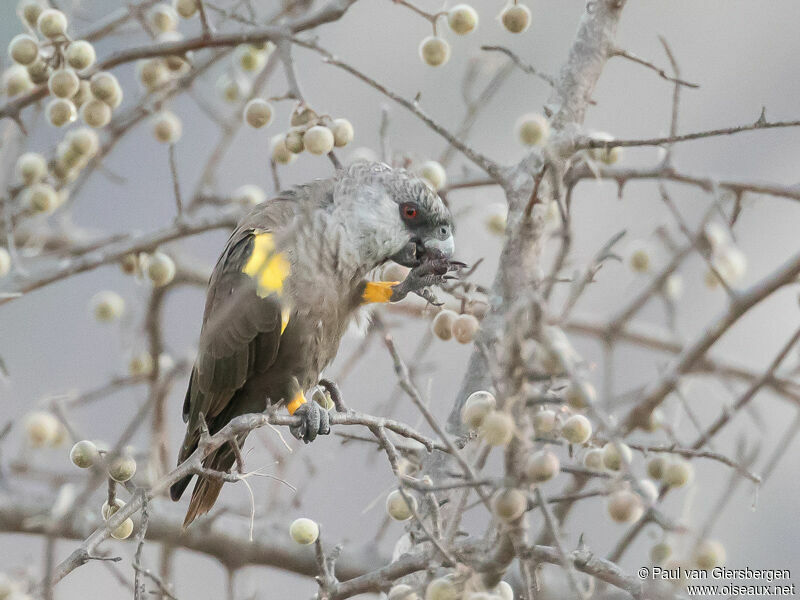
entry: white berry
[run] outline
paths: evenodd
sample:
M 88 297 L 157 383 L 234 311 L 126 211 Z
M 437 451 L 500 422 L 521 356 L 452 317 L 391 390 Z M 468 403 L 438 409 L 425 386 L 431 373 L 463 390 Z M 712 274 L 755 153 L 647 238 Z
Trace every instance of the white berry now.
M 533 425 L 537 434 L 548 433 L 552 432 L 555 428 L 556 422 L 556 415 L 554 411 L 549 409 L 543 409 L 533 414 Z
M 472 342 L 480 326 L 478 319 L 474 315 L 468 314 L 461 314 L 453 321 L 451 329 L 453 336 L 458 343 L 467 344 Z
M 346 146 L 354 140 L 354 130 L 352 125 L 349 120 L 342 118 L 334 119 L 331 125 L 331 130 L 334 137 L 334 143 L 336 147 L 342 147 Z
M 515 34 L 524 32 L 529 28 L 531 21 L 531 12 L 529 8 L 522 4 L 514 4 L 506 7 L 501 13 L 500 17 L 503 25 L 508 31 Z
M 246 72 L 252 73 L 260 71 L 266 63 L 267 55 L 250 44 L 242 44 L 237 46 L 234 52 L 234 62 L 240 69 Z
M 273 118 L 273 111 L 272 107 L 267 101 L 260 98 L 254 98 L 247 103 L 244 110 L 244 121 L 250 126 L 254 128 L 261 128 L 270 124 Z
M 122 89 L 116 77 L 110 72 L 101 71 L 93 75 L 90 80 L 90 90 L 95 98 L 104 102 L 112 108 L 116 108 L 122 102 Z
M 48 445 L 53 445 L 58 438 L 61 425 L 57 418 L 49 412 L 41 411 L 37 411 L 28 414 L 25 418 L 24 423 L 24 427 L 29 443 L 34 447 L 40 447 Z
M 23 65 L 13 64 L 4 71 L 2 78 L 3 89 L 8 97 L 15 97 L 31 90 L 34 85 L 27 69 Z
M 452 324 L 459 315 L 450 309 L 441 309 L 431 321 L 431 331 L 436 337 L 444 341 L 450 340 L 453 336 L 452 331 Z
M 134 524 L 131 518 L 127 518 L 115 529 L 110 533 L 111 537 L 118 540 L 123 540 L 128 538 L 132 533 L 134 528 Z
M 563 424 L 561 434 L 569 442 L 575 444 L 582 444 L 589 440 L 592 434 L 592 427 L 590 421 L 583 415 L 577 414 L 572 416 Z
M 506 488 L 497 492 L 492 499 L 492 508 L 495 515 L 500 519 L 506 522 L 514 521 L 522 515 L 527 508 L 527 499 L 524 493 L 518 489 Z
M 136 72 L 138 80 L 144 89 L 152 92 L 158 89 L 167 83 L 170 78 L 169 68 L 164 60 L 156 57 L 137 62 L 136 67 Z
M 165 110 L 160 112 L 153 117 L 152 126 L 153 134 L 157 141 L 167 144 L 174 144 L 179 140 L 182 134 L 182 125 L 181 121 L 175 114 L 170 111 Z
M 286 165 L 292 163 L 296 158 L 296 154 L 292 153 L 287 147 L 285 142 L 286 136 L 282 134 L 277 135 L 272 137 L 271 142 L 271 150 L 272 158 L 275 163 Z
M 153 358 L 150 353 L 146 351 L 142 351 L 132 356 L 129 362 L 128 369 L 131 376 L 147 376 L 151 374 L 154 366 Z
M 417 503 L 415 498 L 407 492 L 405 496 L 398 490 L 394 490 L 387 496 L 386 503 L 386 510 L 388 515 L 393 519 L 397 521 L 404 521 L 410 519 L 417 507 Z M 406 498 L 410 499 L 410 505 L 407 501 Z
M 17 9 L 18 13 L 22 19 L 29 27 L 34 28 L 36 27 L 37 21 L 39 16 L 44 9 L 44 7 L 39 0 L 21 0 L 18 5 Z
M 99 457 L 99 453 L 95 444 L 88 440 L 81 440 L 74 445 L 70 452 L 70 459 L 73 464 L 78 467 L 84 469 L 92 467 L 95 464 Z
M 467 398 L 463 407 L 461 416 L 463 423 L 473 429 L 477 429 L 481 426 L 486 416 L 496 407 L 496 401 L 494 396 L 488 391 L 476 391 Z
M 335 143 L 334 136 L 331 130 L 324 126 L 316 125 L 307 130 L 303 137 L 303 142 L 306 149 L 310 153 L 316 155 L 325 155 L 332 151 Z
M 160 33 L 172 31 L 176 29 L 178 24 L 178 15 L 172 7 L 166 4 L 156 4 L 150 11 L 148 15 L 148 21 L 155 30 Z
M 457 600 L 460 598 L 458 589 L 450 577 L 441 577 L 431 581 L 428 585 L 425 592 L 425 600 Z
M 23 196 L 26 205 L 36 212 L 49 213 L 56 209 L 59 203 L 58 195 L 54 188 L 48 184 L 44 183 L 36 183 L 24 189 Z
M 217 87 L 222 97 L 226 102 L 233 103 L 240 101 L 248 94 L 250 86 L 247 81 L 236 75 L 224 74 L 217 80 Z
M 584 456 L 583 461 L 584 466 L 589 469 L 601 471 L 604 469 L 603 454 L 603 450 L 594 448 L 589 450 Z
M 111 507 L 106 499 L 101 507 L 101 515 L 103 520 L 107 520 L 121 508 L 126 504 L 124 501 L 118 498 L 114 498 L 114 505 L 115 506 Z
M 517 122 L 516 127 L 517 136 L 520 142 L 526 146 L 531 146 L 543 144 L 547 141 L 549 134 L 549 123 L 545 116 L 535 113 L 524 114 Z
M 651 261 L 649 248 L 646 244 L 639 242 L 633 244 L 629 250 L 628 262 L 631 270 L 637 273 L 645 273 L 649 271 L 651 267 Z
M 37 20 L 37 25 L 38 29 L 42 35 L 50 39 L 54 39 L 65 36 L 68 22 L 66 17 L 63 12 L 55 9 L 46 9 L 42 11 Z
M 633 454 L 631 448 L 622 442 L 617 443 L 609 442 L 603 446 L 603 462 L 605 467 L 610 470 L 617 471 L 621 470 L 624 464 L 629 464 L 633 458 Z
M 681 487 L 685 485 L 692 479 L 694 470 L 691 464 L 686 460 L 679 457 L 675 457 L 667 462 L 663 469 L 662 478 L 663 482 L 672 487 Z
M 410 586 L 405 584 L 395 584 L 389 591 L 387 596 L 388 600 L 420 600 L 418 595 L 414 589 Z
M 501 411 L 490 411 L 484 418 L 481 424 L 479 434 L 484 441 L 491 446 L 505 446 L 510 442 L 514 435 L 515 428 L 512 417 L 506 413 Z
M 65 98 L 54 98 L 47 104 L 46 111 L 46 115 L 49 122 L 56 127 L 62 127 L 74 121 L 77 117 L 77 110 L 73 102 Z
M 447 16 L 448 24 L 453 32 L 459 35 L 463 35 L 472 32 L 478 25 L 479 19 L 478 14 L 474 8 L 466 4 L 458 4 L 449 10 Z
M 652 504 L 657 501 L 659 494 L 658 488 L 652 480 L 648 479 L 641 479 L 638 483 L 639 488 L 638 491 L 644 500 L 646 500 L 648 504 Z
M 65 52 L 65 57 L 69 65 L 73 68 L 79 71 L 86 69 L 93 65 L 96 59 L 96 53 L 93 45 L 89 42 L 82 40 L 78 40 L 70 43 Z
M 263 202 L 266 200 L 266 194 L 263 189 L 256 185 L 246 184 L 238 188 L 233 192 L 232 197 L 234 201 L 249 206 L 254 206 Z
M 51 74 L 48 80 L 48 88 L 53 95 L 60 98 L 72 98 L 79 90 L 80 80 L 73 68 L 64 68 L 62 69 L 54 70 Z
M 199 8 L 196 0 L 174 0 L 173 7 L 180 16 L 187 19 L 190 18 L 196 14 Z
M 621 490 L 611 494 L 608 499 L 607 508 L 609 514 L 614 521 L 619 522 L 633 522 L 638 520 L 643 513 L 643 507 L 640 497 L 629 490 Z
M 584 380 L 580 380 L 575 382 L 570 382 L 565 394 L 565 398 L 568 405 L 572 408 L 578 410 L 584 409 L 592 405 L 596 399 L 596 391 L 594 387 L 590 382 Z
M 91 305 L 92 311 L 96 319 L 100 322 L 110 322 L 119 318 L 124 311 L 125 303 L 122 297 L 114 291 L 100 291 L 91 300 Z
M 52 70 L 49 64 L 40 56 L 32 63 L 26 67 L 26 69 L 30 82 L 37 85 L 47 82 L 47 81 Z
M 653 546 L 650 551 L 650 557 L 652 562 L 657 565 L 666 563 L 665 562 L 669 559 L 672 554 L 672 548 L 667 542 L 660 542 Z
M 69 132 L 65 138 L 70 150 L 82 156 L 91 157 L 95 155 L 99 149 L 99 140 L 97 135 L 92 129 L 84 128 L 79 128 Z
M 26 186 L 40 181 L 47 175 L 47 161 L 41 154 L 30 152 L 21 155 L 17 160 L 15 168 L 17 176 Z
M 92 98 L 84 103 L 81 107 L 80 111 L 80 115 L 83 121 L 92 128 L 101 128 L 105 126 L 110 122 L 112 114 L 111 107 L 104 102 L 95 98 Z
M 137 466 L 136 462 L 133 457 L 122 455 L 114 458 L 109 464 L 108 469 L 109 476 L 116 481 L 122 483 L 130 480 L 136 472 Z
M 146 268 L 147 276 L 155 287 L 162 287 L 168 284 L 174 279 L 176 272 L 176 267 L 174 262 L 170 256 L 161 252 L 156 252 L 149 257 Z
M 713 569 L 724 564 L 726 557 L 726 552 L 724 547 L 720 542 L 713 540 L 702 540 L 694 549 L 693 557 L 695 562 L 699 568 L 707 570 Z
M 8 53 L 12 60 L 18 64 L 27 66 L 33 63 L 37 58 L 39 54 L 39 48 L 36 39 L 29 35 L 25 34 L 20 34 L 12 38 L 8 48 Z
M 547 481 L 557 476 L 560 471 L 560 462 L 557 456 L 552 452 L 548 450 L 541 450 L 530 456 L 525 466 L 526 474 L 529 480 L 535 482 L 542 482 Z
M 665 466 L 666 466 L 667 461 L 664 457 L 660 456 L 655 456 L 649 460 L 647 464 L 647 471 L 649 476 L 656 480 L 662 479 Z
M 422 164 L 419 169 L 419 176 L 425 180 L 434 191 L 437 191 L 445 187 L 447 180 L 446 172 L 444 168 L 439 162 L 430 160 Z
M 434 36 L 429 36 L 422 40 L 419 47 L 419 54 L 422 61 L 430 66 L 440 66 L 446 63 L 450 57 L 450 46 L 444 39 Z

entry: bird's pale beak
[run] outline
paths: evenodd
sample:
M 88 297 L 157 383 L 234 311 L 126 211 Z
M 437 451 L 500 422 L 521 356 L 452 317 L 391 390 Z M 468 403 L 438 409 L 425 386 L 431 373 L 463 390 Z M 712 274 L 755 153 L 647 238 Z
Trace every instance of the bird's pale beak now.
M 453 235 L 448 235 L 445 239 L 433 238 L 429 238 L 424 241 L 423 245 L 428 254 L 437 257 L 449 259 L 453 257 L 455 248 Z

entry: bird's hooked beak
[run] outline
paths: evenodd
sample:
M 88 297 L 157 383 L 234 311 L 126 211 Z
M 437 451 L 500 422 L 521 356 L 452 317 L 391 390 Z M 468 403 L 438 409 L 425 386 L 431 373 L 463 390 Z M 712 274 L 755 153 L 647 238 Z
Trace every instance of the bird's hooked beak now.
M 425 241 L 423 245 L 424 253 L 434 257 L 440 258 L 451 259 L 454 254 L 454 237 L 450 234 L 442 239 L 438 238 L 431 238 Z
M 395 262 L 410 268 L 417 266 L 426 258 L 441 258 L 450 259 L 453 257 L 455 248 L 452 234 L 449 229 L 440 229 L 431 235 L 423 237 L 412 237 L 402 250 L 390 258 Z

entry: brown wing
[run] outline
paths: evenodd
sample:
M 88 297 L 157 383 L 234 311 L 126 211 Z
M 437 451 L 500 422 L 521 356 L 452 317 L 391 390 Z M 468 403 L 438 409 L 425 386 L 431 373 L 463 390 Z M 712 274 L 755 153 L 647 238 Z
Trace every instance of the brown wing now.
M 280 341 L 282 303 L 276 294 L 259 297 L 255 280 L 242 271 L 253 251 L 256 231 L 245 230 L 236 233 L 230 240 L 211 277 L 197 356 L 183 406 L 183 418 L 187 425 L 187 434 L 179 456 L 179 463 L 193 452 L 199 438 L 201 412 L 209 424 L 221 413 L 233 396 L 255 372 L 268 369 L 277 354 Z
M 197 355 L 183 405 L 183 418 L 187 425 L 186 433 L 178 458 L 178 465 L 194 452 L 199 442 L 202 413 L 212 433 L 225 425 L 223 413 L 237 392 L 253 374 L 265 372 L 274 362 L 280 343 L 283 304 L 278 293 L 265 294 L 260 292 L 256 279 L 244 271 L 258 246 L 258 238 L 271 236 L 270 232 L 287 222 L 293 214 L 293 202 L 285 202 L 290 198 L 278 198 L 263 205 L 247 216 L 230 238 L 211 275 Z M 171 490 L 172 498 L 178 499 L 191 478 L 176 483 Z
M 259 295 L 256 280 L 243 271 L 253 254 L 257 236 L 268 235 L 288 223 L 295 214 L 296 201 L 293 194 L 284 194 L 257 207 L 245 218 L 229 239 L 212 273 L 209 283 L 198 352 L 183 408 L 183 417 L 190 431 L 199 426 L 198 418 L 201 411 L 208 420 L 221 413 L 235 391 L 242 387 L 248 377 L 257 371 L 262 372 L 272 364 L 279 346 L 282 304 L 277 294 Z
M 200 437 L 200 414 L 204 416 L 212 434 L 225 425 L 236 407 L 237 393 L 253 374 L 266 372 L 273 364 L 278 352 L 281 337 L 283 304 L 279 293 L 265 293 L 264 280 L 248 275 L 251 258 L 258 251 L 265 234 L 278 231 L 291 222 L 297 223 L 301 208 L 304 215 L 319 209 L 325 210 L 333 201 L 333 180 L 321 180 L 305 186 L 284 192 L 276 198 L 256 207 L 241 223 L 230 239 L 212 274 L 210 281 L 198 353 L 183 406 L 183 417 L 188 427 L 178 459 L 179 465 L 195 451 Z M 199 515 L 209 511 L 215 501 L 223 484 L 220 480 L 200 477 L 195 487 L 184 524 L 188 525 Z M 233 450 L 227 443 L 208 456 L 203 463 L 207 469 L 227 471 L 234 462 Z M 172 485 L 170 492 L 173 500 L 179 499 L 193 476 L 188 476 Z

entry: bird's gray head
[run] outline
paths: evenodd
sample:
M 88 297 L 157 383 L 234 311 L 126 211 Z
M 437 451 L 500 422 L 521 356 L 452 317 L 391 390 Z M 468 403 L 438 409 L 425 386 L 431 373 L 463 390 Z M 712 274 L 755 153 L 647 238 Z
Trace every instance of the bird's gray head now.
M 439 257 L 452 258 L 454 250 L 453 229 L 450 212 L 441 199 L 425 182 L 404 169 L 394 169 L 382 163 L 358 161 L 338 174 L 334 193 L 337 209 L 346 214 L 344 225 L 359 245 L 365 260 L 376 266 L 390 259 L 404 266 L 415 267 L 426 257 Z

